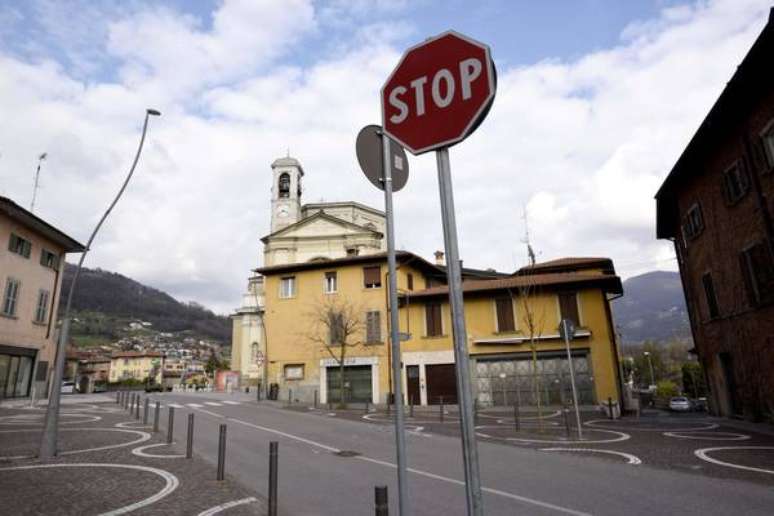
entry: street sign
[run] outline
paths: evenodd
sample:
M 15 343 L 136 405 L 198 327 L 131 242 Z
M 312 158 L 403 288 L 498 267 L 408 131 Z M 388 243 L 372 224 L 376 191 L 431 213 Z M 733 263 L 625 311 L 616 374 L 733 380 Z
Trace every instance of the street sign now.
M 383 157 L 382 128 L 377 125 L 367 125 L 359 132 L 356 141 L 356 153 L 360 167 L 370 182 L 379 189 L 384 190 L 383 171 Z M 398 143 L 390 139 L 390 162 L 392 169 L 392 191 L 396 192 L 404 187 L 408 178 L 409 165 L 405 151 Z
M 563 319 L 559 325 L 559 333 L 560 337 L 564 340 L 573 340 L 575 332 L 575 326 L 574 322 L 570 319 Z
M 496 79 L 495 70 L 488 46 L 453 31 L 447 31 L 407 50 L 381 90 L 381 101 L 383 125 L 387 134 L 415 155 L 453 145 L 461 141 L 474 131 L 489 111 L 496 92 Z

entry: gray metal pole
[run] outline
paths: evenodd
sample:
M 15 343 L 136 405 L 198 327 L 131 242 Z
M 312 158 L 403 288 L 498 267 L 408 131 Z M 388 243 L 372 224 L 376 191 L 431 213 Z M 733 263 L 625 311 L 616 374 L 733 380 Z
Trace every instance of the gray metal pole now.
M 41 441 L 38 454 L 39 459 L 49 459 L 56 455 L 56 451 L 59 423 L 61 388 L 64 374 L 65 358 L 65 350 L 69 336 L 70 320 L 70 310 L 77 281 L 85 258 L 97 233 L 125 190 L 133 174 L 141 154 L 147 130 L 149 116 L 156 116 L 160 115 L 159 111 L 148 109 L 146 112 L 140 142 L 132 165 L 124 183 L 93 231 L 81 255 L 71 283 L 64 311 L 62 315 L 62 324 L 56 349 L 52 381 L 49 388 L 49 395 Z
M 193 440 L 194 432 L 194 414 L 189 412 L 188 416 L 187 439 L 186 458 L 191 459 L 192 457 Z
M 167 443 L 170 444 L 173 442 L 174 422 L 174 407 L 168 407 L 168 418 L 167 439 Z
M 160 408 L 160 402 L 156 401 L 154 412 L 154 417 L 153 432 L 155 433 L 159 431 Z
M 139 395 L 138 394 L 136 401 L 134 409 L 135 413 L 135 419 L 138 420 L 140 419 L 140 401 L 141 396 Z
M 580 420 L 577 392 L 575 382 L 573 361 L 571 355 L 568 331 L 567 320 L 563 318 L 562 322 L 567 356 L 570 375 L 573 399 L 576 418 L 578 438 L 582 440 L 581 418 Z
M 218 461 L 217 466 L 217 480 L 220 481 L 224 480 L 225 472 L 225 460 L 226 444 L 226 440 L 227 424 L 220 424 L 219 431 Z
M 403 516 L 410 516 L 407 491 L 408 485 L 406 459 L 406 450 L 402 386 L 402 366 L 399 333 L 399 323 L 395 245 L 395 235 L 392 190 L 392 176 L 390 159 L 391 155 L 390 149 L 391 139 L 386 135 L 382 133 L 382 155 L 384 192 L 386 219 L 388 270 L 390 332 L 394 402 L 396 407 L 395 431 L 397 455 L 398 489 L 398 515 Z
M 480 479 L 480 473 L 474 420 L 466 328 L 465 323 L 460 261 L 459 256 L 456 222 L 448 147 L 436 151 L 445 248 L 447 259 L 447 271 L 452 321 L 458 397 L 466 487 L 467 509 L 469 516 L 484 516 Z
M 268 516 L 277 516 L 278 499 L 277 501 L 278 492 L 278 441 L 270 441 L 269 468 L 269 479 L 268 502 Z
M 146 397 L 144 401 L 143 423 L 144 427 L 148 424 L 149 410 L 149 398 Z
M 375 486 L 375 516 L 388 516 L 388 490 L 387 486 Z

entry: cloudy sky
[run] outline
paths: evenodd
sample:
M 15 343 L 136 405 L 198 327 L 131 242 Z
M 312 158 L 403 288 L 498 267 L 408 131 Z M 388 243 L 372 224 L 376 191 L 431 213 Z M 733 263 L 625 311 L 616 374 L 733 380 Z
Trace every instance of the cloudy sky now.
M 582 0 L 571 2 L 424 0 L 364 0 L 317 2 L 304 0 L 122 1 L 5 0 L 0 7 L 0 193 L 28 207 L 38 155 L 47 151 L 35 212 L 84 242 L 126 173 L 135 151 L 145 107 L 158 108 L 164 116 L 152 120 L 147 145 L 132 184 L 100 234 L 86 265 L 119 272 L 185 300 L 195 300 L 225 314 L 238 305 L 250 269 L 262 264 L 259 238 L 269 231 L 271 161 L 289 152 L 305 166 L 305 201 L 354 200 L 381 208 L 382 197 L 359 172 L 354 150 L 354 137 L 363 125 L 379 122 L 378 90 L 405 48 L 450 27 L 491 45 L 499 72 L 498 94 L 488 118 L 472 137 L 450 150 L 461 250 L 466 265 L 512 270 L 526 262 L 524 211 L 539 259 L 584 255 L 609 255 L 624 278 L 653 269 L 675 269 L 671 245 L 655 240 L 654 193 L 767 20 L 769 0 L 665 1 Z M 395 197 L 398 246 L 428 257 L 443 246 L 434 158 L 432 154 L 410 159 L 412 173 L 408 186 Z

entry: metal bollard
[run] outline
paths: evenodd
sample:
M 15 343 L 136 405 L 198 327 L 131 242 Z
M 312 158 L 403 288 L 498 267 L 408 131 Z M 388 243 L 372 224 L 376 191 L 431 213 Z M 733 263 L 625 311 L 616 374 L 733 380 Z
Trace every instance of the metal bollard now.
M 278 502 L 277 498 L 278 486 L 278 441 L 270 441 L 269 468 L 269 478 L 268 501 L 268 516 L 277 516 L 277 510 Z
M 569 413 L 569 409 L 565 406 L 564 405 L 563 410 L 564 419 L 566 434 L 566 438 L 569 439 L 570 437 L 571 429 L 570 431 Z
M 167 443 L 170 444 L 173 442 L 174 420 L 174 407 L 169 407 L 168 419 L 167 438 Z
M 120 398 L 120 391 L 116 391 L 116 402 L 118 405 Z
M 610 396 L 608 399 L 609 417 L 609 419 L 614 419 L 613 404 L 612 399 Z
M 409 399 L 410 402 L 409 407 L 409 413 L 410 417 L 414 418 L 414 401 L 413 396 L 410 396 Z
M 193 438 L 194 428 L 194 414 L 189 412 L 188 417 L 187 438 L 186 459 L 192 459 Z
M 317 409 L 318 407 L 318 391 L 316 390 L 314 390 L 314 408 Z
M 154 417 L 153 432 L 155 433 L 159 431 L 160 406 L 160 402 L 156 400 L 156 403 L 154 413 Z
M 375 486 L 375 516 L 388 516 L 388 490 L 387 486 Z
M 149 398 L 146 397 L 144 401 L 143 423 L 143 426 L 147 426 L 148 422 L 149 412 Z
M 140 396 L 138 395 L 134 409 L 135 415 L 135 419 L 138 420 L 140 419 Z
M 132 413 L 134 408 L 134 404 L 136 403 L 137 395 L 136 393 L 133 393 L 129 403 L 128 402 L 127 409 L 130 414 Z
M 518 403 L 514 403 L 514 427 L 515 431 L 519 431 L 520 429 L 520 420 L 519 407 Z
M 441 396 L 440 399 L 440 414 L 439 412 L 440 422 L 443 423 L 444 421 L 444 403 L 443 396 Z
M 219 433 L 218 455 L 217 472 L 217 480 L 220 481 L 224 480 L 225 470 L 225 462 L 226 440 L 226 436 L 227 424 L 220 424 Z

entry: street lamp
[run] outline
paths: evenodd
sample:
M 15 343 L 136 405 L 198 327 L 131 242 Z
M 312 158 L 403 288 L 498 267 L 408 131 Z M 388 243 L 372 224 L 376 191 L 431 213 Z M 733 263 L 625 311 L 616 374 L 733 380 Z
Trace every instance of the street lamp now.
M 646 358 L 647 357 L 649 365 L 650 370 L 651 382 L 651 388 L 655 387 L 654 371 L 650 352 L 646 351 L 642 352 Z
M 91 235 L 81 256 L 72 280 L 62 320 L 56 351 L 52 383 L 46 413 L 44 427 L 38 455 L 40 459 L 49 459 L 56 455 L 56 448 L 58 429 L 61 388 L 65 359 L 65 350 L 69 332 L 70 321 L 69 314 L 77 280 L 85 258 L 97 233 L 125 190 L 133 174 L 141 154 L 147 130 L 149 117 L 162 115 L 159 111 L 154 109 L 146 109 L 141 137 L 135 157 L 124 183 L 96 226 Z

